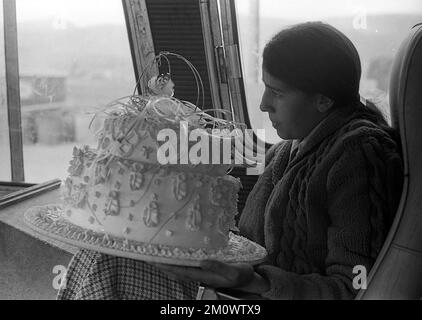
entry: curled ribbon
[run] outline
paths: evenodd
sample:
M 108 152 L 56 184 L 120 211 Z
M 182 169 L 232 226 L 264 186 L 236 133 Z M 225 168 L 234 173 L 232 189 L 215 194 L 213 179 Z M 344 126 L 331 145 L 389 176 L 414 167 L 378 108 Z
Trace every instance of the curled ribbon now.
M 171 126 L 181 126 L 182 122 L 186 122 L 194 129 L 204 129 L 204 135 L 208 135 L 211 138 L 236 140 L 246 128 L 245 124 L 212 116 L 210 112 L 221 114 L 233 119 L 233 114 L 229 111 L 218 109 L 207 109 L 203 110 L 198 106 L 199 102 L 200 91 L 202 90 L 202 101 L 204 101 L 204 90 L 202 81 L 198 71 L 189 61 L 180 55 L 168 52 L 162 52 L 151 62 L 161 64 L 161 58 L 168 62 L 169 72 L 163 75 L 153 77 L 148 82 L 149 92 L 143 95 L 137 95 L 135 94 L 117 99 L 111 102 L 94 114 L 89 127 L 91 127 L 97 117 L 104 113 L 111 119 L 129 115 L 137 120 L 131 122 L 130 128 L 124 128 L 125 135 L 122 138 L 126 137 L 137 124 L 139 118 L 139 121 L 147 121 L 148 124 L 164 127 L 166 122 Z M 196 104 L 186 101 L 180 100 L 174 97 L 174 84 L 171 78 L 170 62 L 167 56 L 173 56 L 182 60 L 186 63 L 193 73 L 197 86 L 197 99 Z M 94 133 L 97 137 L 104 132 L 104 125 Z M 108 157 L 111 155 L 98 155 L 97 161 Z M 146 73 L 144 69 L 137 84 Z M 218 134 L 213 133 L 215 129 L 220 130 Z M 233 152 L 233 156 L 239 157 L 238 153 Z M 225 130 L 229 130 L 230 134 L 224 134 Z M 111 156 L 108 162 L 112 160 L 113 156 Z M 188 130 L 185 125 L 183 129 Z

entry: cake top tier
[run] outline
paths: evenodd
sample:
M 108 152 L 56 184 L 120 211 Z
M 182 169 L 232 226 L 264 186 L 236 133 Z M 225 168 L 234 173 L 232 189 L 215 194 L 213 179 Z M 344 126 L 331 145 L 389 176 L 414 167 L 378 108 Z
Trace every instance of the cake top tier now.
M 187 170 L 192 170 L 213 175 L 225 175 L 233 162 L 232 153 L 235 139 L 241 136 L 242 126 L 234 122 L 216 118 L 210 115 L 207 110 L 202 111 L 189 102 L 179 100 L 173 97 L 174 84 L 168 74 L 160 77 L 155 77 L 149 81 L 149 93 L 144 95 L 135 95 L 116 100 L 95 116 L 94 120 L 102 122 L 96 133 L 98 138 L 97 157 L 114 157 L 147 163 L 167 165 L 176 165 Z

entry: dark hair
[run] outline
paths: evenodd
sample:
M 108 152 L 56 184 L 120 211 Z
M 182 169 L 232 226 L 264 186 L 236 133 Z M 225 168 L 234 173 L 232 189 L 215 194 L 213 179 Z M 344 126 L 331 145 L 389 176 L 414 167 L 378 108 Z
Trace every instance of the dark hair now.
M 310 94 L 322 94 L 333 99 L 335 108 L 350 105 L 352 105 L 369 120 L 385 128 L 389 127 L 385 117 L 375 104 L 367 100 L 366 106 L 360 102 L 359 90 L 361 74 L 361 64 L 358 52 L 349 38 L 332 26 L 321 22 L 308 22 L 292 26 L 277 33 L 266 45 L 263 54 L 263 67 L 268 73 L 289 85 Z

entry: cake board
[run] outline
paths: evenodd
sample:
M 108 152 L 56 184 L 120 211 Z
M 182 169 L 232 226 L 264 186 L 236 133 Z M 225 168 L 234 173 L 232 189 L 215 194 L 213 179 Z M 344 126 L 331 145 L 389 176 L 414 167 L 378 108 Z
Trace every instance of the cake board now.
M 80 248 L 92 250 L 106 254 L 153 263 L 158 263 L 182 266 L 199 267 L 202 260 L 215 260 L 227 263 L 247 263 L 253 265 L 259 264 L 265 261 L 267 254 L 266 249 L 244 237 L 230 233 L 228 245 L 224 248 L 210 251 L 198 248 L 180 248 L 172 246 L 160 245 L 130 240 L 113 236 L 106 233 L 89 230 L 75 225 L 68 221 L 63 213 L 63 206 L 59 204 L 53 204 L 49 205 L 33 207 L 27 210 L 24 215 L 24 221 L 33 230 L 43 235 L 54 239 Z

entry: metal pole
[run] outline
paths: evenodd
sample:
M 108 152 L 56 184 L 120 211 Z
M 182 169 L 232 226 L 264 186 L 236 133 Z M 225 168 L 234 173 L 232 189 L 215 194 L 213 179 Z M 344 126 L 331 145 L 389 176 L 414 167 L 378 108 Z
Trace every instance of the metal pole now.
M 251 12 L 250 12 L 253 18 L 253 24 L 254 26 L 252 30 L 254 31 L 253 47 L 254 63 L 254 78 L 257 84 L 259 82 L 261 77 L 260 74 L 260 67 L 261 69 L 260 62 L 260 40 L 261 42 L 260 33 L 260 0 L 251 0 L 251 7 L 250 5 Z
M 9 128 L 12 175 L 12 181 L 17 182 L 24 182 L 24 177 L 23 145 L 22 138 L 21 115 L 20 95 L 19 76 L 18 50 L 17 31 L 16 6 L 16 0 L 3 0 L 5 52 L 6 74 L 7 97 Z

